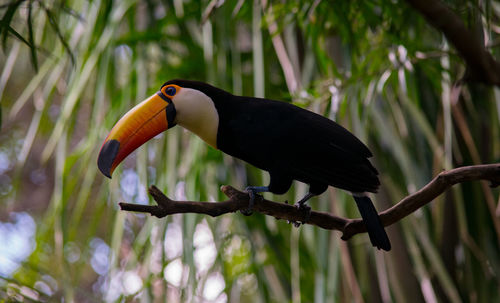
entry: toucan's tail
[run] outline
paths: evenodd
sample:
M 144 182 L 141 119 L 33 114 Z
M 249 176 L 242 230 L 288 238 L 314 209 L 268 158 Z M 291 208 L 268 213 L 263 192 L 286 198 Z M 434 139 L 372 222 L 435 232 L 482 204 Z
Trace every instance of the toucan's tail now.
M 362 217 L 369 235 L 369 237 L 373 246 L 383 250 L 388 251 L 392 248 L 388 237 L 381 222 L 377 212 L 371 200 L 368 196 L 353 196 L 355 200 L 360 213 Z

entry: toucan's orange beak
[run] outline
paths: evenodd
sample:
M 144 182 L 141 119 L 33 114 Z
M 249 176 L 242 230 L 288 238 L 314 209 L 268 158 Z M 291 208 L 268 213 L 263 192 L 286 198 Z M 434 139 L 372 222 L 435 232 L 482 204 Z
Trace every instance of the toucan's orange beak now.
M 110 178 L 116 167 L 131 153 L 140 146 L 158 134 L 175 125 L 175 107 L 172 101 L 160 91 L 133 108 L 120 119 L 112 129 L 101 148 L 98 159 L 98 166 L 101 172 L 106 176 Z

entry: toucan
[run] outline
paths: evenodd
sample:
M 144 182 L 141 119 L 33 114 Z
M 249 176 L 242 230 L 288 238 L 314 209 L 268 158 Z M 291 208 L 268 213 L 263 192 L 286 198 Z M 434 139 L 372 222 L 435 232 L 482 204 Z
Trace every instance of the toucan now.
M 270 176 L 269 186 L 250 186 L 246 189 L 250 196 L 249 210 L 245 214 L 251 213 L 255 195 L 262 192 L 281 194 L 288 192 L 294 179 L 309 185 L 308 193 L 296 204 L 299 208 L 310 209 L 305 203 L 312 197 L 323 193 L 330 186 L 342 189 L 352 194 L 367 229 L 372 245 L 389 252 L 391 245 L 377 212 L 367 193 L 376 193 L 380 184 L 376 168 L 367 159 L 373 156 L 369 149 L 356 137 L 343 127 L 328 118 L 289 103 L 261 98 L 238 96 L 202 82 L 186 80 L 172 80 L 163 84 L 158 92 L 133 108 L 116 123 L 102 145 L 98 158 L 98 167 L 103 174 L 110 178 L 117 165 L 137 148 L 158 134 L 178 124 L 197 135 L 212 147 L 268 172 Z

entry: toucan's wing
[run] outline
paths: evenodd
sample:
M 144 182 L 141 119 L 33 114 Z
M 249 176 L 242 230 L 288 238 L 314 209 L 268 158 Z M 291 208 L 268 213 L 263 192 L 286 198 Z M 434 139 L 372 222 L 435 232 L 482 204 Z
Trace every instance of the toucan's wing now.
M 304 123 L 304 127 L 308 131 L 298 132 L 300 136 L 297 151 L 289 156 L 296 158 L 292 161 L 299 164 L 289 167 L 298 180 L 302 179 L 319 182 L 324 182 L 333 186 L 354 192 L 362 192 L 366 191 L 375 192 L 380 184 L 377 170 L 373 166 L 368 159 L 372 154 L 368 148 L 356 137 L 346 129 L 333 121 L 321 116 L 308 111 L 301 111 L 300 114 Z
M 373 155 L 361 141 L 340 125 L 320 115 L 283 102 L 261 99 L 247 98 L 239 102 L 224 106 L 224 112 L 220 112 L 220 121 L 218 139 L 218 147 L 225 152 L 248 162 L 262 169 L 270 171 L 278 171 L 292 175 L 294 179 L 307 183 L 319 182 L 352 191 L 375 191 L 379 184 L 376 170 L 367 159 Z

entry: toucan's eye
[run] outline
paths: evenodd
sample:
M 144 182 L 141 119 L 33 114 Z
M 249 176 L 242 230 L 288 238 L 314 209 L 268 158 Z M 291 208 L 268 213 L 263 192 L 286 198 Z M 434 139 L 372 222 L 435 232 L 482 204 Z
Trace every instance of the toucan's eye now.
M 170 96 L 174 96 L 176 93 L 176 88 L 172 86 L 168 87 L 167 87 L 165 91 L 166 94 Z

